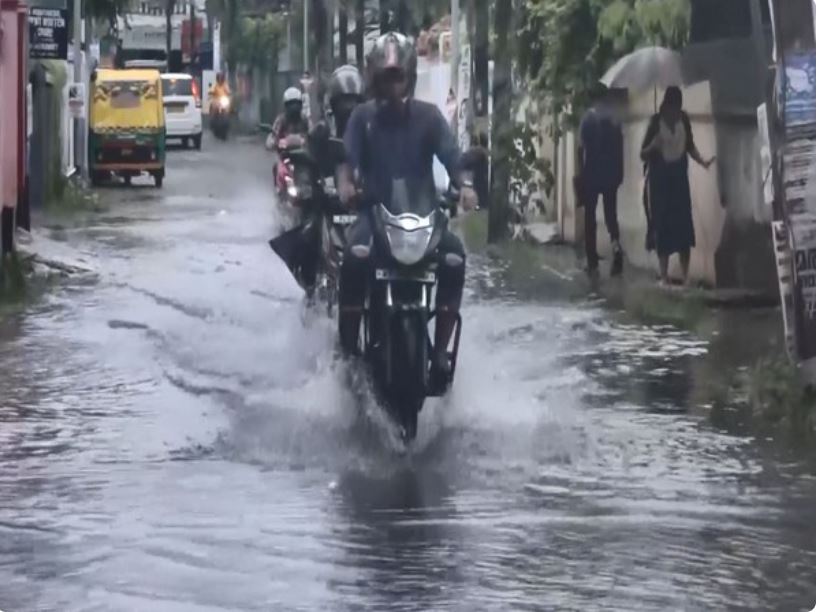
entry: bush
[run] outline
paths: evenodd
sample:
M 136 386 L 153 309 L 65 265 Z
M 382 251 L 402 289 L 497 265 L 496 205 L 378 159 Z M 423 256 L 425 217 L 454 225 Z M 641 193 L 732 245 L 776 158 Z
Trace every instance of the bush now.
M 813 386 L 806 385 L 799 370 L 784 357 L 762 358 L 750 371 L 747 383 L 750 403 L 754 414 L 768 423 L 787 428 L 792 432 L 814 439 L 815 429 L 815 391 Z

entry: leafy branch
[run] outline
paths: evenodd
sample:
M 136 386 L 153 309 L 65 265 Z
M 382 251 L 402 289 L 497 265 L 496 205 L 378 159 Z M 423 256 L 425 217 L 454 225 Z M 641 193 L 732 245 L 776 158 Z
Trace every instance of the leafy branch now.
M 520 25 L 516 57 L 521 76 L 528 79 L 533 89 L 543 93 L 549 100 L 551 112 L 572 125 L 586 106 L 591 89 L 609 66 L 618 58 L 643 45 L 657 45 L 676 49 L 686 42 L 689 28 L 691 0 L 566 0 L 523 0 L 521 4 Z

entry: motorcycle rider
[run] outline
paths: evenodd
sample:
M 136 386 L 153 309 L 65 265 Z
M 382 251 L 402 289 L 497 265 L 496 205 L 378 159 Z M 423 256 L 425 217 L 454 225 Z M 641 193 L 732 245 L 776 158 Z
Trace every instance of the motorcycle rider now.
M 294 87 L 290 87 L 284 91 L 283 100 L 284 111 L 276 119 L 272 128 L 272 133 L 275 144 L 280 153 L 282 142 L 290 136 L 299 135 L 305 139 L 309 131 L 309 123 L 303 115 L 303 101 L 301 91 Z M 276 166 L 275 175 L 276 183 L 279 189 L 283 189 L 285 185 L 286 166 L 279 157 Z
M 283 97 L 283 103 L 284 111 L 278 115 L 272 127 L 272 131 L 278 141 L 292 134 L 307 135 L 309 128 L 308 122 L 303 115 L 303 99 L 300 90 L 295 87 L 290 87 L 285 90 Z
M 414 99 L 413 92 L 417 76 L 417 58 L 414 46 L 408 38 L 398 33 L 387 33 L 378 39 L 368 57 L 368 77 L 374 99 L 357 107 L 350 117 L 344 137 L 348 161 L 340 177 L 339 192 L 343 203 L 359 208 L 358 220 L 349 228 L 348 245 L 342 264 L 339 298 L 339 333 L 342 350 L 348 355 L 356 355 L 366 287 L 370 271 L 370 255 L 373 238 L 369 211 L 374 203 L 389 201 L 393 179 L 406 179 L 422 184 L 429 190 L 429 197 L 436 197 L 433 175 L 433 157 L 437 157 L 445 167 L 453 184 L 460 188 L 460 205 L 466 209 L 476 208 L 478 200 L 468 175 L 461 172 L 459 151 L 456 140 L 441 112 L 432 104 Z M 465 278 L 465 253 L 461 241 L 448 230 L 438 244 L 438 286 L 436 298 L 435 352 L 431 360 L 436 374 L 447 375 L 450 371 L 447 348 L 457 322 Z M 358 199 L 357 183 L 363 187 Z
M 210 88 L 209 93 L 209 112 L 212 113 L 214 105 L 219 99 L 225 96 L 229 98 L 231 97 L 231 91 L 223 73 L 219 72 L 216 76 L 216 81 Z
M 323 120 L 311 130 L 308 137 L 308 148 L 323 176 L 335 176 L 337 170 L 345 161 L 345 155 L 337 147 L 329 146 L 328 140 L 332 137 L 342 139 L 349 119 L 355 107 L 363 101 L 364 82 L 356 66 L 344 65 L 335 70 L 331 76 L 328 85 L 328 105 L 331 112 L 331 122 L 334 126 L 334 131 Z M 315 225 L 311 233 L 301 235 L 302 243 L 298 248 L 300 252 L 297 257 L 300 278 L 305 287 L 307 295 L 311 295 L 317 278 L 321 237 L 319 225 Z

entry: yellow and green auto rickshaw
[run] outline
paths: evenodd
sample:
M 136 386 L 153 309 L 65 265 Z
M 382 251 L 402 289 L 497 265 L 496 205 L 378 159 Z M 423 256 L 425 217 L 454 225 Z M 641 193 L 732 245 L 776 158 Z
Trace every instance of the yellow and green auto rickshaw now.
M 89 129 L 89 167 L 93 184 L 98 185 L 105 179 L 115 174 L 123 177 L 126 183 L 130 183 L 132 177 L 145 173 L 152 175 L 157 187 L 162 187 L 165 171 L 165 130 L 163 100 L 160 73 L 156 70 L 120 70 L 98 69 L 92 78 Z

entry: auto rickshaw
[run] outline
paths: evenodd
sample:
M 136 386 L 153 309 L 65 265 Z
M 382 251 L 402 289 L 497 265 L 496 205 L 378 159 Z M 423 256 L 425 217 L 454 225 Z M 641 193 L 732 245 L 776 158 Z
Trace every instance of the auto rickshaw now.
M 89 166 L 92 183 L 97 186 L 106 178 L 115 174 L 121 176 L 128 185 L 133 177 L 145 173 L 152 175 L 157 187 L 162 187 L 165 171 L 165 130 L 163 100 L 160 73 L 156 69 L 134 70 L 121 70 L 99 69 L 92 76 L 89 130 Z

